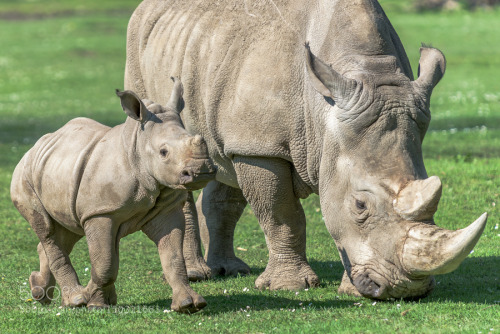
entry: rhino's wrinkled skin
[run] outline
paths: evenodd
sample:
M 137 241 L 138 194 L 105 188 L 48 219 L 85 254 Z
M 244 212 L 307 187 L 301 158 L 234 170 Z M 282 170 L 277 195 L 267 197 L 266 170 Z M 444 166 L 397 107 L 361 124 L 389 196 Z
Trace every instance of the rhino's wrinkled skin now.
M 168 73 L 179 73 L 185 80 L 187 105 L 183 115 L 187 130 L 206 138 L 210 155 L 219 168 L 216 182 L 208 183 L 197 203 L 200 224 L 209 270 L 200 259 L 199 250 L 190 249 L 185 261 L 192 279 L 204 278 L 208 272 L 229 274 L 248 273 L 250 268 L 236 257 L 233 250 L 234 227 L 247 202 L 251 205 L 265 234 L 269 253 L 269 263 L 256 282 L 258 288 L 295 289 L 318 285 L 319 279 L 306 261 L 305 216 L 299 200 L 313 193 L 319 194 L 326 226 L 334 239 L 346 270 L 339 291 L 380 299 L 424 296 L 434 287 L 432 275 L 448 272 L 456 268 L 476 243 L 485 225 L 486 214 L 464 230 L 448 231 L 434 227 L 433 218 L 441 193 L 441 183 L 437 177 L 428 178 L 422 158 L 422 142 L 430 121 L 429 106 L 432 91 L 445 72 L 445 58 L 438 49 L 422 47 L 418 79 L 414 80 L 409 62 L 398 37 L 377 1 L 364 0 L 164 1 L 144 0 L 136 10 L 129 23 L 125 85 L 143 97 L 162 100 L 164 90 L 169 87 Z M 191 211 L 186 222 L 193 224 L 196 218 Z
M 115 282 L 118 272 L 118 252 L 120 239 L 128 234 L 141 230 L 157 244 L 165 277 L 173 289 L 172 309 L 183 312 L 194 312 L 206 306 L 204 299 L 190 288 L 182 253 L 182 241 L 185 223 L 183 208 L 189 190 L 201 188 L 215 178 L 215 170 L 202 137 L 188 135 L 182 124 L 179 113 L 182 107 L 182 84 L 177 79 L 171 98 L 166 107 L 146 100 L 142 101 L 132 91 L 116 92 L 127 115 L 126 123 L 110 128 L 85 117 L 74 119 L 55 132 L 44 136 L 27 152 L 14 171 L 11 187 L 11 197 L 18 210 L 29 222 L 40 240 L 38 251 L 40 259 L 40 271 L 32 273 L 29 280 L 33 297 L 43 303 L 51 303 L 56 280 L 62 290 L 62 305 L 72 306 L 105 307 L 116 303 Z M 75 244 L 84 234 L 87 238 L 91 264 L 91 279 L 86 287 L 82 287 L 68 256 Z

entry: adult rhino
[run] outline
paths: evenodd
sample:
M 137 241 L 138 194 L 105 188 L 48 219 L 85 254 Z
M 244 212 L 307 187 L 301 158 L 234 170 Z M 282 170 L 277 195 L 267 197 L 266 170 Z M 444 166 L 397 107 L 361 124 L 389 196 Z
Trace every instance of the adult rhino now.
M 409 62 L 399 38 L 378 2 L 366 0 L 165 1 L 144 0 L 129 21 L 125 86 L 143 97 L 165 102 L 170 73 L 182 75 L 186 89 L 185 125 L 190 132 L 202 135 L 206 139 L 210 154 L 218 168 L 217 180 L 204 188 L 197 205 L 208 270 L 191 242 L 184 245 L 188 271 L 193 279 L 212 273 L 236 274 L 249 272 L 249 267 L 235 256 L 233 248 L 234 227 L 246 204 L 250 204 L 264 231 L 269 252 L 269 263 L 255 283 L 257 288 L 298 289 L 318 285 L 319 279 L 306 260 L 305 215 L 298 199 L 318 193 L 326 225 L 339 250 L 345 271 L 339 291 L 379 299 L 424 296 L 433 289 L 433 275 L 453 271 L 472 249 L 483 231 L 487 218 L 486 213 L 464 230 L 448 231 L 435 226 L 433 219 L 441 194 L 441 183 L 437 176 L 428 177 L 422 158 L 422 142 L 430 121 L 429 103 L 432 91 L 445 72 L 445 58 L 438 49 L 422 46 L 418 79 L 414 80 Z M 192 204 L 185 207 L 192 225 L 195 217 Z

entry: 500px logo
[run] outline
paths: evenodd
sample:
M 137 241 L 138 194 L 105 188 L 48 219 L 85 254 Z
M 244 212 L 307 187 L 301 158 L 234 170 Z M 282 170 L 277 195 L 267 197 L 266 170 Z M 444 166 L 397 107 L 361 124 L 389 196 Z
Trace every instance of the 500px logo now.
M 38 286 L 34 286 L 32 290 L 28 285 L 23 285 L 19 287 L 20 299 L 24 301 L 31 299 L 38 301 L 44 300 L 48 301 L 52 301 L 60 299 L 62 294 L 66 295 L 78 291 L 74 288 L 65 286 L 61 288 L 56 286 L 51 286 L 45 289 L 45 288 Z

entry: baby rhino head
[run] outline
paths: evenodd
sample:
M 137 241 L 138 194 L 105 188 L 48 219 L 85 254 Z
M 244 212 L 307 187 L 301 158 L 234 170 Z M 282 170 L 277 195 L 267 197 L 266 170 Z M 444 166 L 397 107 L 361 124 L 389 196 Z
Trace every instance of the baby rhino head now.
M 202 188 L 210 181 L 215 179 L 216 169 L 209 156 L 207 146 L 202 137 L 198 135 L 192 136 L 186 131 L 180 117 L 180 113 L 185 103 L 182 98 L 183 90 L 182 84 L 178 78 L 172 78 L 174 86 L 170 99 L 165 107 L 148 100 L 142 100 L 132 91 L 115 92 L 121 100 L 122 108 L 128 116 L 125 126 L 124 137 L 124 142 L 129 144 L 129 155 L 132 164 L 138 164 L 132 168 L 142 173 L 146 173 L 162 185 L 171 188 L 193 190 Z

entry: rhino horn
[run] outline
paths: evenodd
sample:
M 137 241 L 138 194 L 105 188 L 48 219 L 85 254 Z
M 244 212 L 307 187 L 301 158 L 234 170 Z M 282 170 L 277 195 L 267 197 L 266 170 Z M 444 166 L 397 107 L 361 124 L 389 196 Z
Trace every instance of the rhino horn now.
M 410 181 L 399 193 L 394 202 L 394 209 L 400 216 L 408 220 L 415 221 L 420 221 L 431 220 L 437 208 L 442 192 L 442 187 L 440 179 L 436 176 L 433 176 L 426 179 Z
M 181 81 L 180 78 L 176 77 L 171 77 L 171 79 L 174 83 L 174 86 L 169 100 L 167 104 L 167 107 L 174 110 L 178 113 L 180 113 L 184 107 L 183 92 L 183 86 Z
M 411 275 L 420 276 L 444 274 L 455 270 L 471 251 L 480 237 L 485 227 L 487 219 L 487 213 L 484 213 L 474 222 L 464 229 L 453 231 L 442 229 L 434 225 L 422 224 L 416 225 L 409 230 L 402 249 L 401 262 L 405 271 Z
M 338 73 L 331 67 L 315 56 L 310 49 L 309 43 L 305 43 L 306 53 L 306 59 L 307 71 L 312 85 L 315 89 L 317 91 L 324 96 L 333 99 L 338 106 L 343 109 L 347 107 L 349 102 L 355 94 L 360 86 L 356 80 L 347 78 Z

